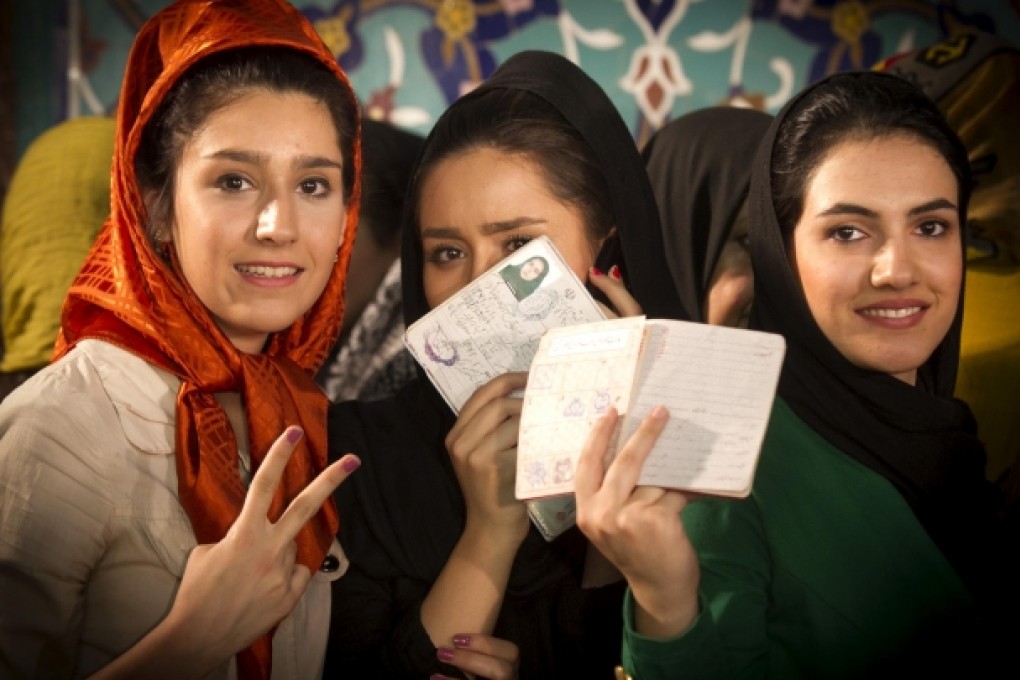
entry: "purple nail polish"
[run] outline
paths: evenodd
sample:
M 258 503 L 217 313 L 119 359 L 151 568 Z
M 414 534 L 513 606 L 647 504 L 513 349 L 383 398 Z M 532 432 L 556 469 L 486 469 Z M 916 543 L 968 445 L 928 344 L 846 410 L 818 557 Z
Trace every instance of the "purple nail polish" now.
M 341 468 L 346 472 L 350 473 L 360 467 L 361 463 L 360 459 L 356 458 L 348 458 L 341 464 Z
M 452 639 L 455 645 L 459 647 L 465 647 L 469 645 L 471 640 L 470 635 L 464 634 L 458 634 L 454 635 Z
M 447 662 L 447 663 L 452 661 L 454 657 L 454 651 L 448 648 L 442 647 L 437 648 L 437 657 L 440 661 Z
M 301 428 L 297 427 L 291 427 L 287 433 L 287 441 L 293 444 L 298 442 L 302 436 L 303 432 Z

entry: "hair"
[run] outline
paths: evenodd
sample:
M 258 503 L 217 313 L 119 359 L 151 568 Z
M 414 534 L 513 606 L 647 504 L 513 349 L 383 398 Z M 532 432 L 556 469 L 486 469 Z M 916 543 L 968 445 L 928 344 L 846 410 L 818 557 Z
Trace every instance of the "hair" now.
M 362 192 L 360 210 L 359 232 L 364 229 L 380 247 L 387 247 L 398 243 L 404 204 L 415 162 L 424 141 L 421 136 L 401 129 L 387 123 L 365 117 L 362 129 Z
M 185 144 L 204 124 L 211 115 L 253 91 L 261 89 L 276 93 L 297 93 L 304 94 L 325 105 L 333 120 L 341 153 L 344 198 L 349 198 L 355 181 L 354 142 L 357 131 L 357 106 L 347 87 L 323 64 L 311 56 L 290 48 L 258 46 L 220 52 L 202 60 L 187 70 L 172 88 L 144 129 L 134 164 L 139 186 L 153 197 L 147 206 L 149 212 L 147 229 L 150 240 L 156 245 L 156 235 L 168 225 L 172 212 L 175 175 L 181 161 Z
M 610 235 L 615 223 L 608 184 L 594 151 L 575 128 L 546 100 L 530 92 L 506 88 L 497 88 L 452 104 L 433 129 L 415 174 L 409 195 L 414 221 L 418 224 L 422 185 L 431 171 L 445 159 L 483 147 L 526 157 L 539 167 L 553 196 L 575 207 L 581 212 L 588 240 L 594 253 L 598 244 Z
M 932 148 L 942 156 L 956 177 L 959 189 L 958 204 L 961 220 L 964 220 L 971 187 L 970 169 L 966 150 L 933 101 L 913 84 L 899 77 L 871 72 L 837 74 L 816 85 L 795 104 L 778 129 L 771 159 L 772 198 L 779 224 L 787 243 L 802 213 L 807 185 L 817 168 L 834 147 L 847 141 L 866 141 L 896 135 L 906 135 Z

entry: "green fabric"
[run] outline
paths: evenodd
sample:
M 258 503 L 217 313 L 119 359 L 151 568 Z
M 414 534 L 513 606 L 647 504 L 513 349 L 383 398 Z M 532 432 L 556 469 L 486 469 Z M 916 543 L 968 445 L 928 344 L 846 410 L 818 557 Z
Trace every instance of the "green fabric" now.
M 860 677 L 935 638 L 951 641 L 960 631 L 973 630 L 973 604 L 959 579 L 901 497 L 887 481 L 835 449 L 800 421 L 782 400 L 776 400 L 751 497 L 738 501 L 710 499 L 692 504 L 682 513 L 685 527 L 698 552 L 701 569 L 702 611 L 694 625 L 678 638 L 661 642 L 640 636 L 633 630 L 633 603 L 629 594 L 625 605 L 624 666 L 637 679 L 755 677 L 788 678 Z M 937 660 L 939 648 L 923 653 Z
M 66 291 L 76 275 L 95 236 L 109 213 L 110 175 L 114 142 L 114 120 L 109 118 L 80 118 L 62 123 L 43 134 L 28 148 L 17 167 L 5 200 L 0 228 L 0 285 L 4 347 L 0 370 L 5 373 L 41 367 L 49 362 L 60 325 L 60 311 Z

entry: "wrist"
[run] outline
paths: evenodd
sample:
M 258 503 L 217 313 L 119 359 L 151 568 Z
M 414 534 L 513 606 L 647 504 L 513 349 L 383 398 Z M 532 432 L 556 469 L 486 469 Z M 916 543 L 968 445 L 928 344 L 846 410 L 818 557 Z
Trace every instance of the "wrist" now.
M 699 613 L 699 606 L 697 591 L 690 593 L 683 593 L 676 590 L 664 592 L 660 589 L 635 587 L 632 585 L 631 589 L 634 600 L 634 624 L 636 632 L 646 637 L 663 640 L 679 636 L 692 626 Z

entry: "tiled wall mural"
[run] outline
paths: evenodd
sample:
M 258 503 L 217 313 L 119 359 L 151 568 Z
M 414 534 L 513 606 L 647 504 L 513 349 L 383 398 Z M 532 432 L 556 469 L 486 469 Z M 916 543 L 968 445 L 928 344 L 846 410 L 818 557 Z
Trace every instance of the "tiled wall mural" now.
M 349 74 L 370 115 L 424 134 L 448 103 L 483 80 L 509 55 L 524 49 L 549 49 L 569 56 L 606 88 L 640 142 L 669 119 L 690 110 L 718 103 L 735 103 L 774 112 L 798 88 L 834 71 L 865 68 L 894 53 L 938 42 L 961 27 L 975 27 L 1020 42 L 1020 0 L 539 0 L 292 0 L 308 16 Z M 132 37 L 143 20 L 167 3 L 159 0 L 69 0 L 68 24 L 80 27 L 69 35 L 70 75 L 58 97 L 70 116 L 113 112 L 123 65 Z

